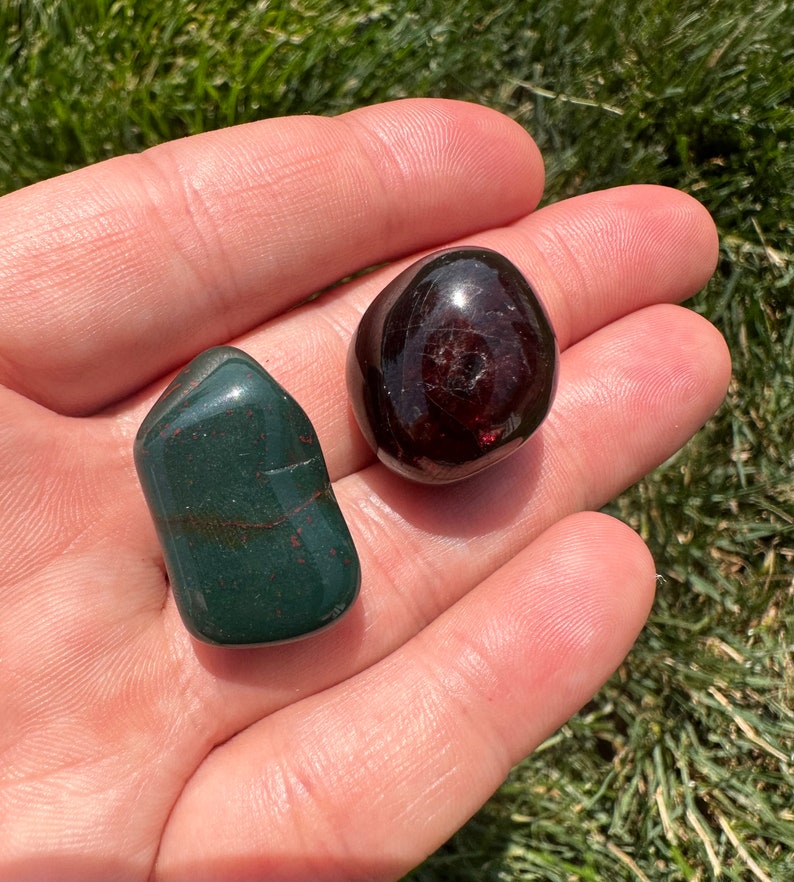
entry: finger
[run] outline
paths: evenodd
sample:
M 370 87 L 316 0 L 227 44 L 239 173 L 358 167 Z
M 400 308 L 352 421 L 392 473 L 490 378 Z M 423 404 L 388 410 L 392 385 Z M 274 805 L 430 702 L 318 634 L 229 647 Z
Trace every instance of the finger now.
M 516 124 L 496 112 L 468 103 L 433 100 L 410 100 L 358 110 L 336 118 L 298 117 L 267 121 L 168 143 L 139 155 L 123 157 L 14 193 L 0 201 L 0 224 L 6 235 L 0 264 L 0 366 L 0 381 L 59 411 L 86 413 L 122 396 L 185 361 L 207 345 L 226 341 L 354 271 L 455 237 L 514 220 L 535 207 L 543 187 L 542 161 L 530 137 Z
M 564 353 L 557 402 L 537 436 L 508 460 L 471 480 L 444 488 L 414 486 L 376 466 L 337 482 L 336 493 L 355 540 L 362 562 L 362 596 L 346 620 L 312 641 L 237 655 L 208 647 L 174 653 L 191 665 L 184 678 L 195 684 L 221 741 L 250 722 L 309 692 L 341 681 L 393 651 L 515 555 L 556 520 L 583 509 L 596 509 L 676 451 L 719 404 L 727 384 L 729 366 L 722 338 L 704 319 L 685 309 L 661 305 L 634 314 L 597 332 Z M 169 625 L 175 640 L 188 641 L 169 602 Z
M 437 847 L 491 795 L 510 768 L 590 698 L 626 655 L 647 615 L 654 587 L 653 563 L 643 544 L 628 528 L 601 515 L 587 513 L 556 525 L 399 651 L 356 678 L 291 707 L 245 731 L 210 755 L 183 792 L 171 815 L 155 874 L 160 879 L 189 877 L 200 869 L 204 878 L 353 879 L 394 879 Z
M 713 271 L 718 249 L 714 225 L 705 209 L 689 196 L 665 187 L 633 186 L 578 197 L 541 209 L 510 227 L 478 233 L 475 242 L 506 254 L 531 280 L 548 311 L 562 349 L 621 316 L 654 303 L 682 301 L 703 287 Z M 334 480 L 366 465 L 374 459 L 352 419 L 345 386 L 345 363 L 348 347 L 364 309 L 381 288 L 405 266 L 403 260 L 286 315 L 237 342 L 261 362 L 300 402 L 317 429 Z M 159 387 L 141 398 L 126 422 L 129 443 Z
M 714 222 L 702 204 L 681 191 L 653 185 L 630 185 L 584 195 L 548 206 L 515 224 L 507 246 L 553 311 L 555 329 L 562 349 L 629 312 L 654 303 L 683 301 L 698 292 L 713 274 L 718 256 L 718 238 Z

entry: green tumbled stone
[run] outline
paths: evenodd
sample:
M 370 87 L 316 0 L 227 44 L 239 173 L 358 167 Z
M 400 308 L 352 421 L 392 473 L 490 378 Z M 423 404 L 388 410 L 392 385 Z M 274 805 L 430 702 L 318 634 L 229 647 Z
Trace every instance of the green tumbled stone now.
M 359 589 L 360 567 L 352 539 L 336 501 L 315 431 L 302 409 L 259 364 L 243 352 L 231 347 L 216 347 L 199 355 L 175 377 L 142 423 L 135 441 L 134 456 L 139 478 L 158 533 L 175 599 L 187 629 L 199 640 L 214 644 L 247 646 L 292 640 L 327 627 L 352 606 Z

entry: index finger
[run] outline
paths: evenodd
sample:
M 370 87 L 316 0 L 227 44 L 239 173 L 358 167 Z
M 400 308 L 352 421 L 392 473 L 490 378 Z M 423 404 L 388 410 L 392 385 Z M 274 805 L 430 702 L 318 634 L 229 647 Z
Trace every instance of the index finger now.
M 531 138 L 515 123 L 494 111 L 467 103 L 427 99 L 401 101 L 354 111 L 336 118 L 298 117 L 270 120 L 168 143 L 139 155 L 123 157 L 17 192 L 0 201 L 0 224 L 6 239 L 0 266 L 0 382 L 62 413 L 92 413 L 181 364 L 205 347 L 231 339 L 343 277 L 374 264 L 518 218 L 535 207 L 543 188 L 542 160 Z

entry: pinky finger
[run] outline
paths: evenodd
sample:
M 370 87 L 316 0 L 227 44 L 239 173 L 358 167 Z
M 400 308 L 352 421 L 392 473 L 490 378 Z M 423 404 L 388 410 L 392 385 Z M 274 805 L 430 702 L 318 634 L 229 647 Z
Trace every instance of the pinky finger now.
M 283 710 L 243 732 L 209 756 L 175 805 L 160 855 L 157 877 L 247 878 L 340 880 L 397 878 L 439 846 L 487 800 L 513 766 L 590 698 L 623 660 L 647 617 L 654 590 L 654 565 L 642 541 L 624 525 L 603 515 L 583 512 L 559 522 L 398 651 L 353 679 Z

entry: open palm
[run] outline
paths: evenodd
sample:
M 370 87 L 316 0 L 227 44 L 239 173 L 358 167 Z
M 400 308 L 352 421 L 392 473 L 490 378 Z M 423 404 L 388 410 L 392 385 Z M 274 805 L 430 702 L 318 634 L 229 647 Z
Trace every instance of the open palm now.
M 682 193 L 656 187 L 629 187 L 578 197 L 534 211 L 544 185 L 541 158 L 527 134 L 504 116 L 475 105 L 426 99 L 363 109 L 334 119 L 302 117 L 268 121 L 175 142 L 133 157 L 124 157 L 11 194 L 0 201 L 0 512 L 0 874 L 7 877 L 124 878 L 389 879 L 403 874 L 459 827 L 498 786 L 508 769 L 589 699 L 627 653 L 647 614 L 654 587 L 654 566 L 642 542 L 625 526 L 593 511 L 674 452 L 719 405 L 730 366 L 722 339 L 704 319 L 675 305 L 704 285 L 716 262 L 716 234 L 704 209 Z M 300 402 L 317 428 L 335 490 L 362 559 L 362 597 L 337 627 L 299 643 L 236 651 L 192 641 L 176 613 L 152 523 L 135 475 L 131 446 L 139 423 L 173 372 L 204 348 L 229 341 L 249 352 Z M 471 480 L 443 488 L 413 486 L 378 465 L 355 427 L 343 384 L 346 349 L 365 305 L 415 254 L 461 240 L 500 250 L 525 272 L 546 304 L 563 350 L 558 398 L 543 428 L 512 458 Z M 337 280 L 389 260 L 389 265 L 308 299 Z

